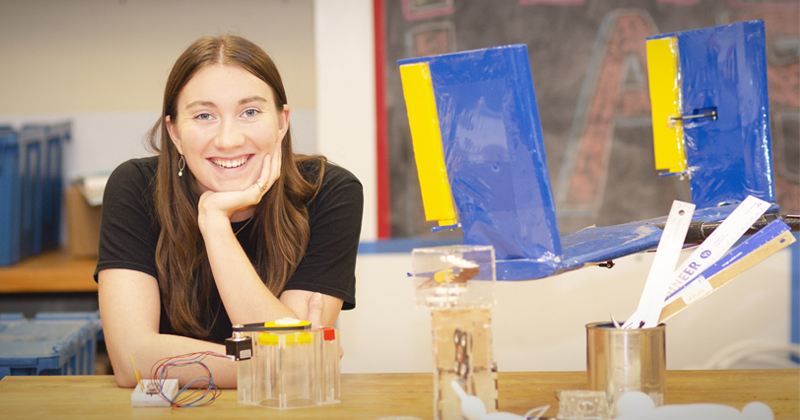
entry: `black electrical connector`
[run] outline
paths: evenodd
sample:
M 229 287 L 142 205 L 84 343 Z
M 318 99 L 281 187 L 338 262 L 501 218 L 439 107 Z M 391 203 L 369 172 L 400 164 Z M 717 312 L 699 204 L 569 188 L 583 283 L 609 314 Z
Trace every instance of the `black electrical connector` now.
M 232 358 L 236 361 L 247 360 L 251 358 L 253 354 L 252 347 L 252 339 L 248 336 L 244 336 L 241 332 L 235 331 L 234 336 L 226 339 L 225 341 L 226 355 Z

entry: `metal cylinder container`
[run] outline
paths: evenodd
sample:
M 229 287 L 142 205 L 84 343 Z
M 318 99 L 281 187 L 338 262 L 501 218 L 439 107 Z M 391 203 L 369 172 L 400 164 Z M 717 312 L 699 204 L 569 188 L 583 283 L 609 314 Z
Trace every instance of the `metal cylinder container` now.
M 627 391 L 641 391 L 650 396 L 657 407 L 663 405 L 666 388 L 666 360 L 665 327 L 664 323 L 652 328 L 625 329 L 617 328 L 611 323 L 591 323 L 586 325 L 587 343 L 587 368 L 589 389 L 607 392 L 610 410 L 615 413 L 615 404 L 619 397 Z

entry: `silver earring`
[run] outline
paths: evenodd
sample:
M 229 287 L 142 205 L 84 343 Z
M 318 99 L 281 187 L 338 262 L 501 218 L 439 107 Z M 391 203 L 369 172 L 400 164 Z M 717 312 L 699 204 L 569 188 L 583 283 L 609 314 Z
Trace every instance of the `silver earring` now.
M 185 160 L 183 155 L 181 155 L 179 161 L 179 165 L 178 163 L 179 169 L 178 176 L 181 177 L 183 176 L 183 170 L 184 170 L 186 165 Z

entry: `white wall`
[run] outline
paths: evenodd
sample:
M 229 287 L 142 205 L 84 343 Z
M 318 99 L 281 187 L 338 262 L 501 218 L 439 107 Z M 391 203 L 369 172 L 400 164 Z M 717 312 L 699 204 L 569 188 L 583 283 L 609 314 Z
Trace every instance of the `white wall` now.
M 372 0 L 339 0 L 335 1 L 315 0 L 314 7 L 315 36 L 317 68 L 317 139 L 318 151 L 333 161 L 349 169 L 359 178 L 363 185 L 365 193 L 364 215 L 361 236 L 363 240 L 375 240 L 377 236 L 376 129 L 374 43 Z
M 232 33 L 244 36 L 264 48 L 273 58 L 281 71 L 291 104 L 300 109 L 313 109 L 316 104 L 312 0 L 230 0 L 223 2 L 212 0 L 69 0 L 27 0 L 23 1 L 3 1 L 0 7 L 0 50 L 3 58 L 0 83 L 3 100 L 0 104 L 0 114 L 67 112 L 128 111 L 159 110 L 167 75 L 178 56 L 191 42 L 202 36 Z

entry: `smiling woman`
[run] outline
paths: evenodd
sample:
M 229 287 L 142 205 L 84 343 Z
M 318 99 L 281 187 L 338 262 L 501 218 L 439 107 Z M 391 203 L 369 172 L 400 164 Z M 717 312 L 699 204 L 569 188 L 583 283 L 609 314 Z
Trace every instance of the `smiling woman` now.
M 289 107 L 276 102 L 271 90 L 265 82 L 241 67 L 228 64 L 212 64 L 197 72 L 182 90 L 178 98 L 175 121 L 166 115 L 166 127 L 176 148 L 181 155 L 190 158 L 185 162 L 196 178 L 201 191 L 237 191 L 255 183 L 263 169 L 269 169 L 270 161 L 274 151 L 276 163 L 280 164 L 280 150 L 275 147 L 286 134 L 289 126 Z M 245 220 L 253 213 L 248 209 L 233 221 Z
M 327 162 L 324 157 L 295 155 L 292 150 L 288 105 L 282 82 L 274 63 L 259 47 L 238 36 L 200 38 L 181 55 L 168 78 L 161 116 L 151 132 L 150 143 L 159 156 L 128 161 L 116 169 L 109 180 L 104 198 L 99 261 L 94 275 L 99 284 L 99 301 L 108 351 L 119 386 L 134 386 L 137 380 L 129 359 L 142 366 L 151 366 L 161 358 L 202 351 L 225 353 L 221 343 L 232 334 L 232 325 L 271 321 L 285 317 L 305 319 L 319 326 L 333 326 L 341 310 L 355 307 L 355 263 L 364 203 L 361 183 L 347 170 Z M 237 382 L 233 362 L 214 358 L 208 365 L 218 385 L 233 388 Z M 189 368 L 177 374 L 183 385 L 198 374 Z

